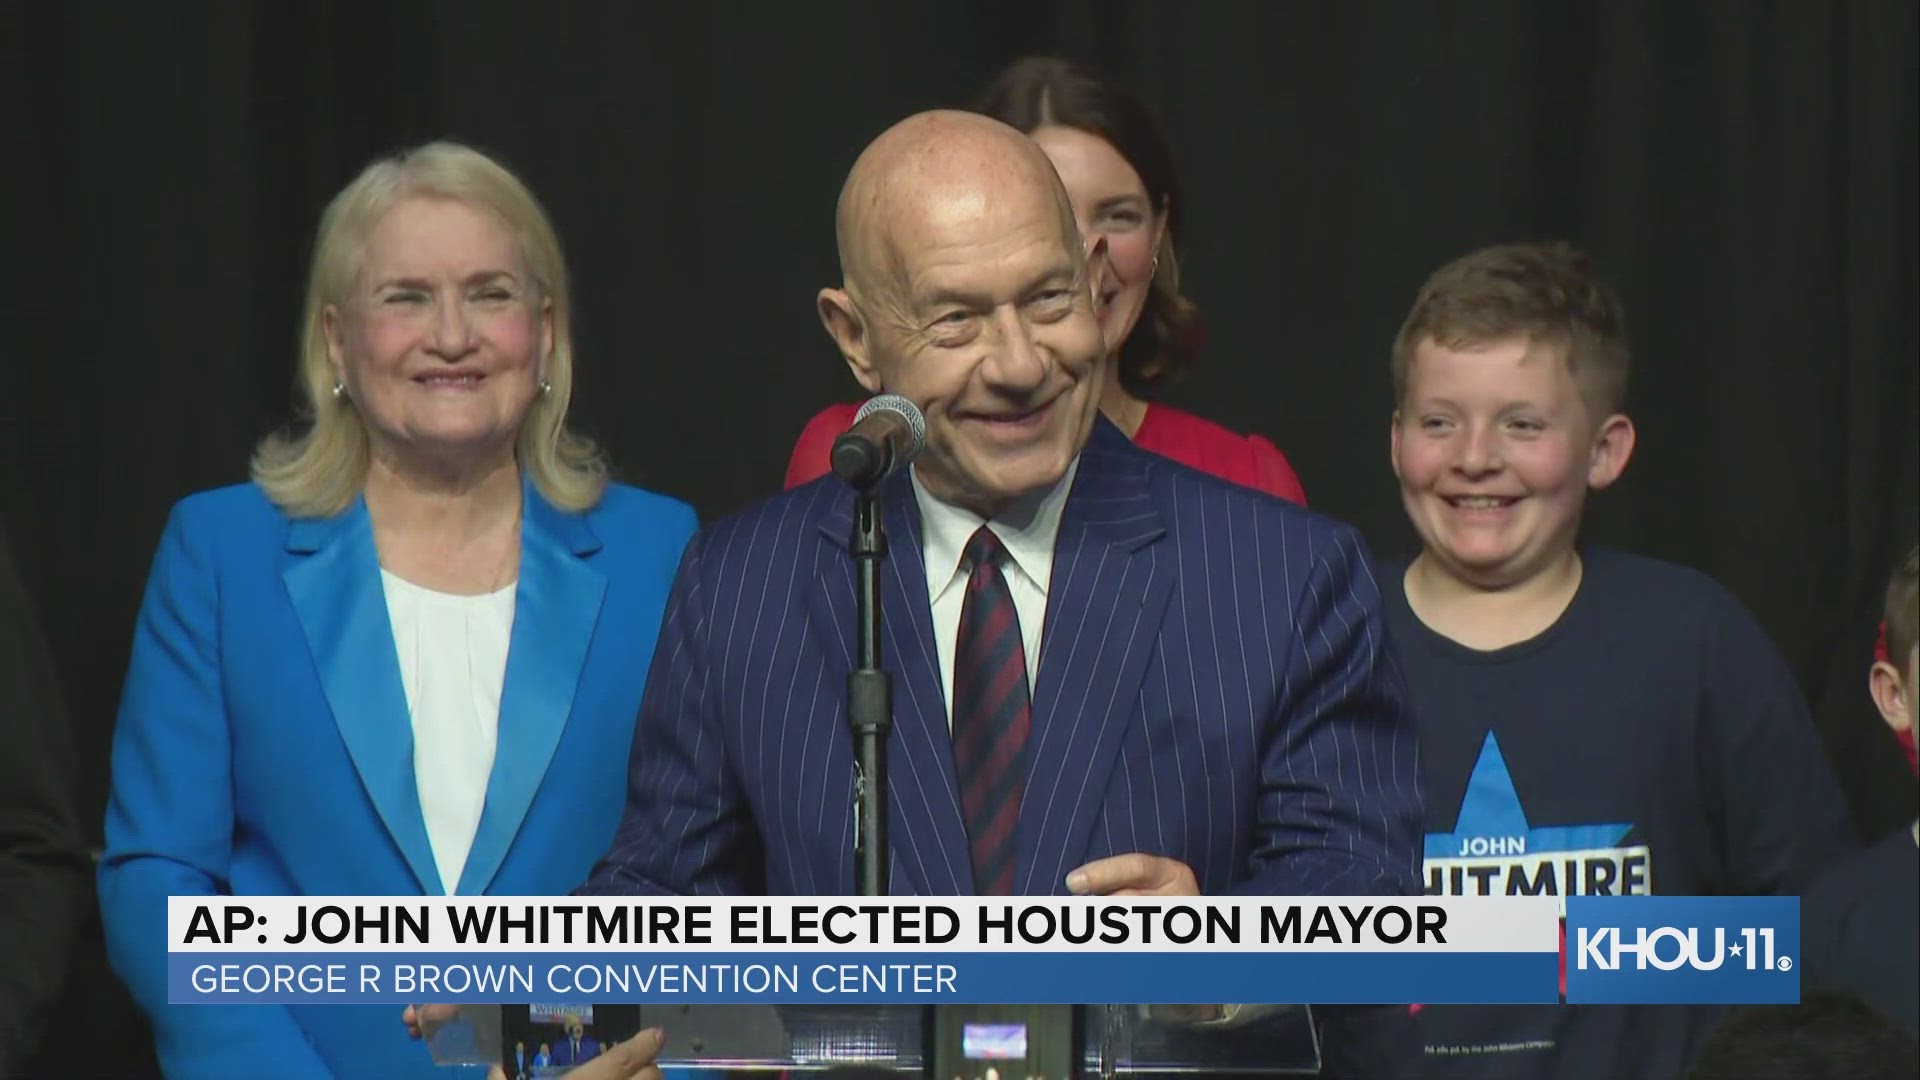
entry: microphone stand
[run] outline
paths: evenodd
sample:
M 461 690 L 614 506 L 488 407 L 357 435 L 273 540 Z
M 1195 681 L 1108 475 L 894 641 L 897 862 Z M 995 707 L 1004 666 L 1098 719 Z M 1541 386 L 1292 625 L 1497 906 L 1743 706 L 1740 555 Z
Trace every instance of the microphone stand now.
M 848 713 L 856 750 L 855 816 L 855 852 L 858 895 L 872 897 L 887 896 L 889 846 L 887 832 L 887 743 L 892 724 L 890 675 L 881 668 L 881 618 L 878 570 L 888 547 L 875 482 L 860 486 L 855 500 L 851 547 L 857 570 L 857 652 L 855 666 L 847 677 Z

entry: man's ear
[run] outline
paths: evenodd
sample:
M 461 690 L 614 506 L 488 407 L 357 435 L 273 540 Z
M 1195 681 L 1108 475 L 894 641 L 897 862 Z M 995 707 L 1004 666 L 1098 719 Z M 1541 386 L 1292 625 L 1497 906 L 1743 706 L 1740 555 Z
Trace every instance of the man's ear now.
M 1107 236 L 1101 235 L 1086 249 L 1087 269 L 1086 276 L 1091 294 L 1095 301 L 1117 277 L 1117 271 L 1112 262 Z
M 1612 485 L 1624 471 L 1636 445 L 1636 431 L 1630 417 L 1617 413 L 1609 416 L 1602 422 L 1597 433 L 1589 465 L 1588 486 L 1596 491 Z
M 1907 697 L 1915 689 L 1907 686 L 1897 668 L 1885 661 L 1878 661 L 1872 667 L 1869 678 L 1870 694 L 1885 723 L 1896 733 L 1908 730 L 1911 725 L 1911 717 L 1908 710 Z
M 1096 316 L 1100 316 L 1100 299 L 1117 279 L 1117 270 L 1113 265 L 1107 237 L 1102 234 L 1087 249 L 1085 275 L 1090 303 Z M 1110 323 L 1102 324 L 1103 340 L 1107 351 L 1110 355 L 1121 343 L 1108 338 L 1119 329 Z
M 882 379 L 873 362 L 870 337 L 849 293 L 843 289 L 826 288 L 820 291 L 817 298 L 817 309 L 825 329 L 838 347 L 857 381 L 871 394 L 883 393 Z

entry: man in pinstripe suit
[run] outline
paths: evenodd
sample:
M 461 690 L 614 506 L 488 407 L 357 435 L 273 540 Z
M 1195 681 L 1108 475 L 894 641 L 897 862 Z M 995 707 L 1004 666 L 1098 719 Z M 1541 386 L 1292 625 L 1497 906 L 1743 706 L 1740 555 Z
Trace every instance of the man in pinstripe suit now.
M 912 398 L 928 418 L 928 446 L 912 470 L 885 481 L 882 507 L 892 544 L 883 574 L 884 663 L 895 679 L 890 816 L 893 894 L 1417 894 L 1421 820 L 1414 742 L 1363 543 L 1351 528 L 1139 450 L 1096 409 L 1105 360 L 1092 272 L 1064 191 L 1040 149 L 1010 128 L 971 114 L 927 113 L 901 122 L 862 154 L 842 194 L 838 220 L 844 287 L 819 294 L 821 316 L 863 386 Z M 843 693 L 853 647 L 852 493 L 827 477 L 709 527 L 690 545 L 672 595 L 633 744 L 628 807 L 613 847 L 582 890 L 587 893 L 852 894 L 854 761 Z

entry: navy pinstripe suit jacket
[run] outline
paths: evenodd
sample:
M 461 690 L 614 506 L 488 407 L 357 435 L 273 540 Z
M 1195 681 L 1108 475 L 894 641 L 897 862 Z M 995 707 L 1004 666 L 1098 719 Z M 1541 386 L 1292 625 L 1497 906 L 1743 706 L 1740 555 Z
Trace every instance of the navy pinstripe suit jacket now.
M 1350 527 L 1138 449 L 1103 418 L 1084 449 L 1057 538 L 1033 704 L 1029 777 L 1019 823 L 1018 893 L 1064 893 L 1067 872 L 1090 859 L 1138 850 L 1187 863 L 1205 894 L 1417 894 L 1422 819 L 1414 734 L 1363 541 Z M 853 895 L 854 754 L 845 711 L 845 677 L 853 662 L 855 605 L 851 493 L 830 477 L 785 493 L 701 532 L 688 548 L 672 593 L 636 728 L 626 812 L 612 847 L 581 891 L 590 894 L 681 893 Z M 886 482 L 883 506 L 891 547 L 882 573 L 883 661 L 894 678 L 895 727 L 889 745 L 892 894 L 971 895 L 974 890 L 937 664 L 915 499 L 903 473 Z

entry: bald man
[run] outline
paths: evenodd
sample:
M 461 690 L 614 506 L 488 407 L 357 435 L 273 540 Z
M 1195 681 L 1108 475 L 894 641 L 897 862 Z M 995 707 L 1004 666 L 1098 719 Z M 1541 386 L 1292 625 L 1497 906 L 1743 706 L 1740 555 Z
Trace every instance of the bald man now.
M 892 894 L 1416 894 L 1421 819 L 1413 740 L 1364 546 L 1351 528 L 1138 449 L 1097 412 L 1104 360 L 1090 267 L 1065 192 L 1040 148 L 1013 129 L 974 114 L 928 113 L 902 121 L 858 158 L 839 201 L 838 234 L 844 282 L 818 295 L 821 319 L 862 386 L 911 398 L 927 416 L 928 443 L 912 469 L 884 480 L 880 495 L 891 547 L 882 575 L 883 663 L 894 679 L 889 816 Z M 853 894 L 854 755 L 844 695 L 855 635 L 855 567 L 849 551 L 854 493 L 829 476 L 707 528 L 689 546 L 671 597 L 636 731 L 625 820 L 584 893 Z

